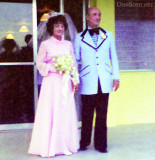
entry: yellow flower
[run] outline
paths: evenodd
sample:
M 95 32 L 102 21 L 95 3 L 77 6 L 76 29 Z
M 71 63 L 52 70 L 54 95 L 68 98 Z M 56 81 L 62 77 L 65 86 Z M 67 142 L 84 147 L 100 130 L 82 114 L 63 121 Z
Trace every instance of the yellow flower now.
M 71 71 L 71 67 L 67 67 L 69 68 L 66 70 Z
M 106 35 L 105 34 L 101 34 L 101 38 L 104 39 L 106 38 Z
M 73 74 L 76 76 L 79 74 L 76 72 Z
M 58 64 L 56 63 L 53 65 L 56 67 L 58 67 Z
M 62 71 L 59 71 L 59 74 L 62 74 Z
M 69 59 L 72 59 L 72 56 L 70 55 L 65 56 Z
M 68 75 L 70 75 L 70 78 L 73 82 L 75 86 L 78 82 L 78 77 L 79 75 L 77 71 L 76 72 L 76 67 L 74 67 L 74 61 L 72 56 L 70 55 L 64 55 L 62 56 L 56 56 L 56 57 L 52 59 L 54 63 L 54 65 L 56 69 L 60 75 L 64 73 Z
M 56 61 L 56 58 L 53 58 L 52 61 Z
M 62 70 L 64 67 L 64 65 L 62 65 L 61 68 Z
M 68 74 L 71 72 L 69 71 L 64 72 L 67 74 Z

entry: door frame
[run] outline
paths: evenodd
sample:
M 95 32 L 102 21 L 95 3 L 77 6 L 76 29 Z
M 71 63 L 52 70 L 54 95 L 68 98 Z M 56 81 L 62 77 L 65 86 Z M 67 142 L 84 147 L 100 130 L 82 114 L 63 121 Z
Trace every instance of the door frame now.
M 35 107 L 34 111 L 36 111 L 36 106 L 38 99 L 38 94 L 37 77 L 36 59 L 37 55 L 37 5 L 36 1 L 38 0 L 32 0 L 32 16 L 33 34 L 33 50 L 34 62 L 12 63 L 0 63 L 0 66 L 5 65 L 5 66 L 10 65 L 20 65 L 18 66 L 25 65 L 32 65 L 34 69 L 34 109 Z M 15 130 L 28 129 L 32 129 L 33 127 L 33 123 L 21 123 L 17 124 L 1 124 L 0 127 L 0 132 L 5 131 Z M 83 20 L 83 29 L 87 28 L 86 27 L 86 20 L 85 16 L 86 12 L 86 0 L 83 0 L 83 8 L 82 6 L 83 12 L 83 16 L 82 14 Z M 64 13 L 64 0 L 60 0 L 60 13 Z M 90 0 L 88 0 L 88 7 L 90 7 Z M 35 115 L 35 112 L 34 113 Z
M 37 51 L 37 13 L 36 0 L 32 0 L 32 18 L 33 34 L 33 54 L 34 62 L 21 62 L 13 63 L 9 62 L 5 63 L 6 62 L 0 63 L 0 66 L 14 66 L 12 65 L 20 66 L 25 65 L 23 66 L 30 65 L 28 66 L 33 66 L 34 72 L 34 76 L 33 74 L 34 78 L 34 107 L 36 111 L 36 107 L 35 107 L 37 103 L 38 98 L 38 94 L 37 77 L 37 70 L 36 65 L 35 61 L 36 63 Z M 0 131 L 13 130 L 18 129 L 16 130 L 21 129 L 31 129 L 33 127 L 33 123 L 21 123 L 17 124 L 0 124 Z

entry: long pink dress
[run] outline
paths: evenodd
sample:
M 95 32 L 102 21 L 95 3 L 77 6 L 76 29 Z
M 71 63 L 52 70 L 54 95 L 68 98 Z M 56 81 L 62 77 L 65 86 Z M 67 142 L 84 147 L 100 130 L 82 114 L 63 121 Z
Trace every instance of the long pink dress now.
M 70 155 L 77 152 L 79 148 L 79 140 L 78 131 L 77 118 L 73 93 L 73 89 L 72 87 L 71 80 L 68 81 L 68 88 L 65 97 L 62 94 L 62 89 L 64 84 L 63 79 L 63 75 L 58 74 L 53 66 L 52 58 L 55 56 L 67 54 L 70 55 L 70 54 L 74 56 L 73 53 L 72 45 L 70 41 L 62 40 L 60 41 L 52 37 L 44 42 L 40 46 L 37 58 L 37 67 L 40 73 L 44 76 L 41 89 L 39 98 L 37 108 L 34 125 L 32 133 L 31 141 L 28 153 L 30 154 L 39 155 L 42 157 L 52 157 L 56 155 L 62 155 L 60 154 Z M 67 101 L 64 103 L 64 97 Z

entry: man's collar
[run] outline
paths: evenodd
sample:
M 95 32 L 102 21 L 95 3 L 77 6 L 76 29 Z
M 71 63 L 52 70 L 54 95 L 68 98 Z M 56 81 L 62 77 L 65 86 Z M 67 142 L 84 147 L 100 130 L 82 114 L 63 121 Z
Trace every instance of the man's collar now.
M 90 29 L 92 28 L 88 26 L 81 34 L 80 36 L 83 37 L 89 29 Z M 106 34 L 106 31 L 100 27 L 98 26 L 103 33 Z
M 92 28 L 89 26 L 88 25 L 88 29 L 95 29 L 93 28 Z M 98 28 L 99 28 L 99 26 L 95 27 Z

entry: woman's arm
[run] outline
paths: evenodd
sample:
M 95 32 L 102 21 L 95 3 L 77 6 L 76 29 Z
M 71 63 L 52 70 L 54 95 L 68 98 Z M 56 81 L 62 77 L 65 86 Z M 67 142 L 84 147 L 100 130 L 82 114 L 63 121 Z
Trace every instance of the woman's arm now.
M 46 60 L 45 62 L 47 52 L 45 43 L 43 41 L 43 44 L 42 42 L 38 52 L 36 63 L 37 69 L 38 69 L 40 74 L 43 76 L 47 76 L 49 71 L 51 70 L 51 64 L 46 63 Z

